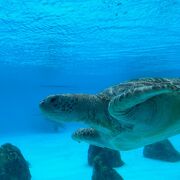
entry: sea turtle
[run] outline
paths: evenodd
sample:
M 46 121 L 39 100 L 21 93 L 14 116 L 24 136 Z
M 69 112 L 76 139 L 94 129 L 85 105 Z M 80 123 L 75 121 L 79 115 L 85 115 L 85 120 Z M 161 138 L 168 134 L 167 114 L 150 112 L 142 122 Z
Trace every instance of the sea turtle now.
M 180 133 L 180 78 L 175 79 L 157 78 L 142 78 L 129 81 L 110 87 L 95 95 L 85 94 L 63 94 L 51 95 L 44 99 L 40 104 L 40 108 L 45 115 L 57 122 L 69 122 L 74 121 L 79 122 L 83 122 L 90 126 L 90 128 L 81 128 L 73 133 L 72 138 L 78 141 L 84 141 L 97 146 L 118 150 L 129 150 L 144 146 L 167 138 Z

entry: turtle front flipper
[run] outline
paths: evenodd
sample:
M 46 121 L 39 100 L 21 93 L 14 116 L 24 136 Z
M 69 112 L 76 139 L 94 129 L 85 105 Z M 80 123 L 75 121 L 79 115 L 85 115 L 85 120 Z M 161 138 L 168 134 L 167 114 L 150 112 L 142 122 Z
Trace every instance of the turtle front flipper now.
M 132 90 L 133 89 L 130 89 L 119 95 L 114 97 L 109 103 L 108 109 L 110 114 L 114 117 L 118 119 L 119 119 L 120 116 L 128 110 L 129 110 L 139 104 L 144 102 L 149 99 L 156 96 L 163 94 L 175 92 L 175 93 L 179 92 L 179 88 L 174 85 L 170 84 L 154 84 L 156 85 L 137 87 Z
M 101 132 L 98 131 L 92 128 L 81 128 L 77 130 L 72 134 L 72 138 L 77 141 L 79 142 L 83 141 L 88 143 L 89 144 L 90 144 L 102 147 L 108 147 L 111 145 L 107 144 L 108 142 L 107 138 L 109 137 L 103 134 L 102 136 Z

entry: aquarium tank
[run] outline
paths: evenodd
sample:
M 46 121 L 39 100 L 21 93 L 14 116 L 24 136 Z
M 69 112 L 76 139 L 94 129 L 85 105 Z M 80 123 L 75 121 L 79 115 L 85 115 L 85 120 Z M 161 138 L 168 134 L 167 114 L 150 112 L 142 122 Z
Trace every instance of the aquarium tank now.
M 1 0 L 0 5 L 0 135 L 0 180 L 70 180 L 74 179 L 81 180 L 171 180 L 180 180 L 179 170 L 180 164 L 180 139 L 179 135 L 180 129 L 180 0 L 48 0 Z

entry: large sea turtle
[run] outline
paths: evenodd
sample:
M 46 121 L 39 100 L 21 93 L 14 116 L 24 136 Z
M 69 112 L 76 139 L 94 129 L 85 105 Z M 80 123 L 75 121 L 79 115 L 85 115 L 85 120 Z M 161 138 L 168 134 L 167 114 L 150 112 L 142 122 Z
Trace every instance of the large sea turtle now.
M 136 148 L 159 141 L 180 133 L 180 79 L 150 78 L 142 78 L 119 84 L 106 89 L 100 93 L 95 95 L 83 94 L 60 94 L 48 96 L 40 104 L 40 108 L 42 112 L 54 121 L 61 122 L 72 122 L 70 121 L 83 122 L 91 127 L 89 128 L 81 128 L 74 132 L 72 136 L 74 140 L 87 142 L 90 144 L 96 145 L 101 147 L 105 147 L 118 150 L 128 150 Z

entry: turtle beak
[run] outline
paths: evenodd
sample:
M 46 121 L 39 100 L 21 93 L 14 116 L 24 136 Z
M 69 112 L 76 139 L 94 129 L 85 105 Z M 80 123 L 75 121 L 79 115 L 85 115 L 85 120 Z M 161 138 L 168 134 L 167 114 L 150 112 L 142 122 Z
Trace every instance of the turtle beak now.
M 45 113 L 46 113 L 52 110 L 48 100 L 46 97 L 45 99 L 44 99 L 39 103 L 39 107 L 42 112 Z
M 43 100 L 39 103 L 39 107 L 42 108 L 45 104 L 45 100 Z
M 45 110 L 46 108 L 46 104 L 47 104 L 45 99 L 43 100 L 39 103 L 39 107 L 41 110 Z

